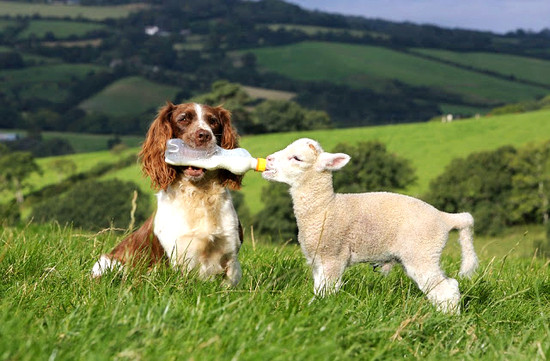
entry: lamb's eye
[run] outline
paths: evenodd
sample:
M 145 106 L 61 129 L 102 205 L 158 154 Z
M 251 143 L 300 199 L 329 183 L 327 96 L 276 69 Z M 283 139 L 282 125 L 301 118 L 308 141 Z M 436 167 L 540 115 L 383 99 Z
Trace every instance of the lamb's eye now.
M 301 158 L 297 156 L 293 156 L 292 159 L 298 161 L 298 162 L 302 162 L 302 159 Z

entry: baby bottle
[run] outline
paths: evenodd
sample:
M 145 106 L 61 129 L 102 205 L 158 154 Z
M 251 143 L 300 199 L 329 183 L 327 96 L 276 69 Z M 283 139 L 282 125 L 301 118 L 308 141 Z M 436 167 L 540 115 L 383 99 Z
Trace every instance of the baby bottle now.
M 230 171 L 231 173 L 241 175 L 251 169 L 262 172 L 265 170 L 266 162 L 265 158 L 253 158 L 245 148 L 224 149 L 216 145 L 215 148 L 209 150 L 195 149 L 190 147 L 180 139 L 168 139 L 165 154 L 165 162 L 172 165 L 181 166 L 190 166 L 212 170 L 222 168 Z

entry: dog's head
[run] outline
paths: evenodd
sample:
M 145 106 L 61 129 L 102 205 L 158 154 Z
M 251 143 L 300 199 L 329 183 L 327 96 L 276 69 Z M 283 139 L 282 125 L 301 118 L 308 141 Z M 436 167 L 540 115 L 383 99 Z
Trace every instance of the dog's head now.
M 194 148 L 207 150 L 217 145 L 229 150 L 238 147 L 238 136 L 231 123 L 231 116 L 229 111 L 219 106 L 215 107 L 193 103 L 180 104 L 176 105 L 168 102 L 159 112 L 148 131 L 140 153 L 144 173 L 150 176 L 154 189 L 165 189 L 180 176 L 192 182 L 199 182 L 204 179 L 207 171 L 201 168 L 172 166 L 164 162 L 164 155 L 166 148 L 167 139 L 177 138 L 181 139 L 188 145 Z M 241 184 L 242 176 L 235 175 L 225 170 L 217 170 L 217 176 L 221 184 L 232 189 L 238 189 Z

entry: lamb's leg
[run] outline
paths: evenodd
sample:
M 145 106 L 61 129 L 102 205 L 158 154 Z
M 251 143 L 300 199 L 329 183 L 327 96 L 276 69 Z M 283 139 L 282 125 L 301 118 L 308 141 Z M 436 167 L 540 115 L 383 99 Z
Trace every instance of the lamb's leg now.
M 421 291 L 425 293 L 427 297 L 436 307 L 440 311 L 447 313 L 460 313 L 460 295 L 458 283 L 455 279 L 447 278 L 437 263 L 431 261 L 427 263 L 419 262 L 402 262 L 407 273 L 417 284 Z
M 241 279 L 242 275 L 241 265 L 240 264 L 238 260 L 239 259 L 230 259 L 227 263 L 225 268 L 225 272 L 224 283 L 229 286 L 233 287 L 237 285 Z
M 328 294 L 332 294 L 338 292 L 342 282 L 341 279 L 344 271 L 346 267 L 346 263 L 335 260 L 321 262 L 319 261 L 313 263 L 314 294 L 319 297 L 323 297 Z

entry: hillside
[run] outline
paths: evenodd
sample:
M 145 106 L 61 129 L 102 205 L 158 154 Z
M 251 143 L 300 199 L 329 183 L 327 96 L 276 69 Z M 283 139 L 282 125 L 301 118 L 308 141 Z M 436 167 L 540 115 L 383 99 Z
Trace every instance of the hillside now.
M 304 42 L 296 44 L 274 47 L 266 47 L 252 50 L 257 58 L 260 69 L 272 71 L 297 80 L 334 82 L 357 88 L 365 88 L 380 92 L 391 85 L 391 81 L 396 79 L 410 86 L 430 88 L 454 95 L 457 103 L 442 104 L 441 109 L 445 112 L 447 108 L 459 105 L 467 105 L 488 108 L 497 104 L 514 102 L 540 97 L 550 92 L 549 82 L 543 79 L 550 79 L 550 61 L 539 60 L 503 55 L 480 54 L 476 57 L 462 57 L 463 53 L 424 50 L 423 54 L 434 54 L 435 60 L 416 56 L 414 52 L 397 51 L 382 47 L 320 42 Z M 459 59 L 457 63 L 471 66 L 471 69 L 464 69 L 449 62 L 444 64 L 436 59 Z M 503 78 L 481 73 L 474 69 L 483 67 L 501 75 Z M 541 81 L 540 85 L 525 84 L 518 82 L 521 78 L 532 82 Z M 426 100 L 420 92 L 411 96 L 419 100 Z M 497 61 L 499 66 L 494 66 Z
M 327 111 L 337 127 L 343 127 L 424 121 L 444 113 L 466 116 L 489 113 L 492 108 L 512 102 L 537 99 L 549 93 L 550 38 L 547 33 L 516 32 L 503 35 L 460 29 L 452 29 L 309 11 L 279 0 L 213 2 L 207 7 L 202 0 L 160 2 L 154 6 L 128 1 L 116 2 L 89 0 L 79 5 L 67 5 L 0 1 L 0 110 L 13 115 L 0 120 L 0 128 L 15 128 L 87 132 L 106 134 L 143 134 L 148 126 L 141 113 L 167 100 L 181 101 L 208 91 L 213 82 L 223 79 L 242 84 L 256 96 L 261 93 L 262 99 L 292 99 L 309 108 Z M 43 124 L 28 120 L 45 109 L 59 121 Z M 94 125 L 98 115 L 102 117 L 103 126 Z M 125 84 L 131 79 L 142 79 L 139 83 Z M 138 126 L 129 124 L 137 118 Z
M 308 137 L 318 140 L 328 152 L 339 142 L 354 144 L 361 141 L 378 140 L 387 145 L 388 150 L 411 161 L 418 177 L 418 182 L 404 192 L 418 197 L 426 192 L 430 181 L 442 173 L 445 167 L 452 159 L 465 156 L 473 152 L 494 149 L 504 145 L 522 146 L 531 142 L 541 142 L 550 139 L 550 109 L 536 112 L 462 120 L 451 123 L 436 122 L 412 124 L 357 128 L 250 136 L 246 136 L 241 139 L 241 145 L 256 156 L 265 156 L 284 147 L 297 138 Z M 112 163 L 126 154 L 137 153 L 138 148 L 131 148 L 118 157 L 107 151 L 64 156 L 61 159 L 72 159 L 77 166 L 77 171 L 84 171 L 99 163 Z M 262 188 L 267 184 L 258 173 L 249 172 L 244 179 L 243 195 L 252 213 L 258 212 L 263 206 L 261 199 Z M 137 165 L 106 174 L 103 179 L 115 178 L 137 182 L 144 190 L 152 195 L 148 180 L 142 177 L 139 166 Z M 44 170 L 43 176 L 34 175 L 31 181 L 33 190 L 58 181 L 55 171 L 49 166 L 55 157 L 39 159 L 38 162 Z M 130 141 L 137 142 L 133 137 Z M 4 199 L 9 196 L 4 193 Z

